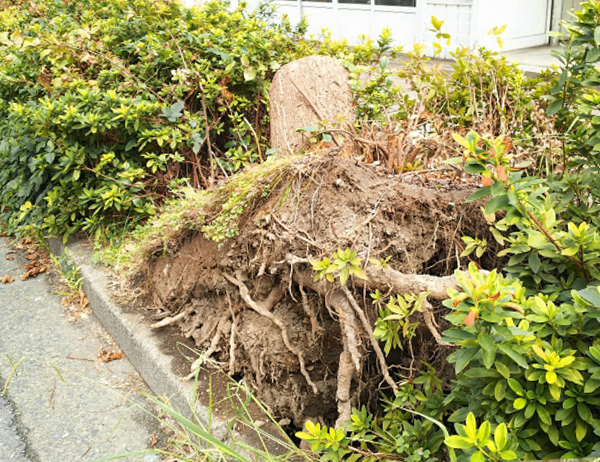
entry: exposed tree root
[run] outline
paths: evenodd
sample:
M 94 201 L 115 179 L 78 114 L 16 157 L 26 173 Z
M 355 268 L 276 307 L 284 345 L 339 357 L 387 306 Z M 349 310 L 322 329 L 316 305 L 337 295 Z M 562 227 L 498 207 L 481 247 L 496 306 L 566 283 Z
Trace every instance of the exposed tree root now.
M 318 388 L 312 380 L 306 369 L 304 358 L 302 351 L 296 348 L 291 344 L 287 330 L 283 321 L 278 318 L 270 311 L 276 303 L 277 296 L 277 292 L 273 291 L 266 300 L 271 302 L 270 305 L 258 303 L 253 300 L 250 295 L 248 289 L 245 284 L 234 277 L 225 273 L 221 273 L 227 280 L 239 288 L 240 295 L 247 305 L 260 315 L 265 317 L 272 321 L 280 329 L 283 341 L 286 346 L 293 354 L 297 356 L 300 366 L 301 373 L 303 375 L 315 394 L 318 394 Z M 284 294 L 280 293 L 278 299 Z
M 354 366 L 354 362 L 345 344 L 345 347 L 340 356 L 337 378 L 337 390 L 336 397 L 338 401 L 338 416 L 335 427 L 341 427 L 346 422 L 350 420 L 352 409 L 352 404 L 350 394 L 351 384 L 356 372 Z
M 369 287 L 384 289 L 390 288 L 394 292 L 400 294 L 407 293 L 418 294 L 424 292 L 429 292 L 429 297 L 434 299 L 441 300 L 448 298 L 447 290 L 450 288 L 457 288 L 457 282 L 454 276 L 448 276 L 440 277 L 428 275 L 412 274 L 405 274 L 390 268 L 378 268 L 371 265 L 366 267 L 367 280 L 357 280 L 357 284 Z
M 442 341 L 442 337 L 437 328 L 436 325 L 435 319 L 431 310 L 432 309 L 431 305 L 427 299 L 426 299 L 422 305 L 422 309 L 424 321 L 430 332 L 436 341 L 440 345 L 448 346 L 451 345 Z
M 232 320 L 231 332 L 230 333 L 229 364 L 229 373 L 232 377 L 235 373 L 235 363 L 236 359 L 235 354 L 235 336 L 236 332 L 237 318 L 232 308 L 230 308 Z
M 175 316 L 166 318 L 158 322 L 151 325 L 150 327 L 153 329 L 164 327 L 171 325 L 184 318 L 184 317 L 189 313 L 185 310 Z
M 323 328 L 319 325 L 314 307 L 312 305 L 309 301 L 303 286 L 299 285 L 299 289 L 301 293 L 303 309 L 305 313 L 309 318 L 311 323 L 311 328 L 312 340 L 316 341 L 318 334 L 322 332 Z
M 437 276 L 403 273 L 390 268 L 382 268 L 372 265 L 368 265 L 365 269 L 367 280 L 357 279 L 355 284 L 371 288 L 378 288 L 382 290 L 390 289 L 394 292 L 399 294 L 406 293 L 418 294 L 424 292 L 429 292 L 429 297 L 438 300 L 443 300 L 448 298 L 447 290 L 451 288 L 458 288 L 458 284 L 454 275 L 441 277 Z M 290 264 L 294 264 L 303 263 L 310 264 L 309 259 L 303 258 L 288 254 L 287 259 Z
M 347 299 L 342 291 L 336 290 L 330 294 L 329 301 L 331 305 L 335 308 L 339 318 L 339 322 L 341 326 L 343 335 L 344 345 L 347 349 L 356 371 L 362 370 L 362 355 L 360 352 L 360 335 L 358 331 L 355 314 Z
M 448 188 L 422 188 L 382 174 L 376 169 L 334 155 L 303 158 L 276 166 L 267 163 L 249 171 L 215 191 L 202 219 L 212 234 L 186 230 L 171 246 L 168 255 L 155 253 L 149 278 L 150 295 L 164 302 L 167 319 L 155 318 L 155 328 L 174 324 L 204 352 L 194 363 L 191 378 L 202 363 L 212 357 L 231 374 L 242 374 L 265 403 L 300 426 L 308 418 L 338 425 L 350 418 L 352 408 L 365 399 L 371 404 L 377 397 L 376 388 L 383 383 L 390 395 L 400 386 L 394 368 L 416 374 L 416 364 L 423 360 L 445 373 L 444 356 L 452 350 L 444 345 L 431 304 L 447 298 L 447 290 L 458 286 L 454 276 L 441 277 L 419 273 L 449 274 L 466 262 L 455 257 L 458 235 L 484 235 L 488 227 L 476 204 L 460 205 L 470 192 Z M 428 293 L 417 338 L 386 358 L 382 344 L 373 337 L 375 314 L 367 293 L 377 290 L 387 295 Z M 355 279 L 344 288 L 338 282 L 316 281 L 310 261 L 330 257 L 337 248 L 356 251 L 366 266 L 366 280 Z M 221 227 L 220 219 L 240 235 L 218 245 L 209 238 Z M 223 206 L 231 198 L 242 200 L 243 216 L 233 215 Z M 370 262 L 372 256 L 391 262 L 388 268 Z M 482 267 L 492 267 L 494 262 L 480 261 Z

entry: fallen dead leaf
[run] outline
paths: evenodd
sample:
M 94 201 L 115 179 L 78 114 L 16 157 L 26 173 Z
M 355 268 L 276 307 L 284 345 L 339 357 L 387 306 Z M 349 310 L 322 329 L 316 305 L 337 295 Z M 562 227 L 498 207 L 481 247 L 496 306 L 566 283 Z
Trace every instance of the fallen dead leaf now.
M 158 442 L 158 440 L 154 433 L 153 435 L 152 433 L 151 438 L 150 448 L 154 448 Z
M 36 260 L 40 258 L 38 254 L 34 253 L 33 254 L 27 255 L 26 258 L 28 260 Z
M 99 353 L 98 356 L 100 360 L 106 363 L 117 360 L 121 359 L 125 356 L 118 350 L 114 350 L 112 349 L 110 350 L 102 348 Z
M 6 260 L 11 261 L 12 261 L 16 258 L 11 256 L 10 256 L 6 256 Z
M 46 266 L 42 263 L 38 261 L 33 261 L 23 266 L 26 272 L 20 276 L 21 280 L 25 281 L 31 278 L 35 278 L 39 274 L 46 272 L 47 270 Z
M 9 275 L 2 275 L 4 276 L 0 276 L 0 283 L 7 284 L 11 284 L 14 282 L 14 278 Z

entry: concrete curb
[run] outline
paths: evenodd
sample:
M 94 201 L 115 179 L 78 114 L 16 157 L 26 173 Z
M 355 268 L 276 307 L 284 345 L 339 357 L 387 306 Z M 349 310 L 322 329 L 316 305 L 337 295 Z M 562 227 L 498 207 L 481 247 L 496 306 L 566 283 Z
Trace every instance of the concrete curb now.
M 64 255 L 73 262 L 78 269 L 83 280 L 83 288 L 90 303 L 93 313 L 112 337 L 154 394 L 167 397 L 174 408 L 189 418 L 192 414 L 194 391 L 192 382 L 182 382 L 172 371 L 173 358 L 161 351 L 162 341 L 148 326 L 148 322 L 140 312 L 128 312 L 112 299 L 108 279 L 101 268 L 91 264 L 92 251 L 81 241 L 70 241 L 66 246 L 57 237 L 46 240 L 50 250 L 57 257 Z M 226 440 L 229 435 L 228 425 L 213 414 L 210 419 L 211 423 L 211 434 L 222 440 Z M 196 402 L 196 415 L 206 425 L 209 421 L 209 409 Z

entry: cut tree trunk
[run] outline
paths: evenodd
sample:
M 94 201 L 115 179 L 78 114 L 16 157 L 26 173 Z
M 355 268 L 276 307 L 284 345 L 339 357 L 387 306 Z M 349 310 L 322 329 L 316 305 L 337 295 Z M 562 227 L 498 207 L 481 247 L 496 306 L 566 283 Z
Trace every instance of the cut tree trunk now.
M 347 70 L 334 58 L 323 56 L 312 56 L 292 62 L 279 69 L 274 78 L 270 91 L 271 123 L 271 147 L 286 152 L 292 153 L 302 148 L 308 139 L 307 135 L 296 130 L 312 126 L 318 127 L 318 131 L 324 129 L 345 128 L 356 120 Z

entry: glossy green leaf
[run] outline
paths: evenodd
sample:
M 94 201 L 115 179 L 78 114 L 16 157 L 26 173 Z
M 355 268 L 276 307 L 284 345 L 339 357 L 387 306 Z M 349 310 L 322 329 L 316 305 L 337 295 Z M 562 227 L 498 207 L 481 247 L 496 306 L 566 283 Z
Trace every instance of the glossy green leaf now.
M 507 345 L 501 343 L 496 345 L 500 351 L 505 354 L 521 367 L 526 369 L 528 366 L 526 359 L 519 353 Z
M 472 442 L 468 438 L 455 435 L 449 437 L 445 439 L 445 443 L 448 447 L 456 449 L 467 449 L 473 446 Z
M 518 410 L 522 410 L 526 406 L 527 402 L 528 401 L 524 398 L 517 398 L 513 403 L 514 408 Z

